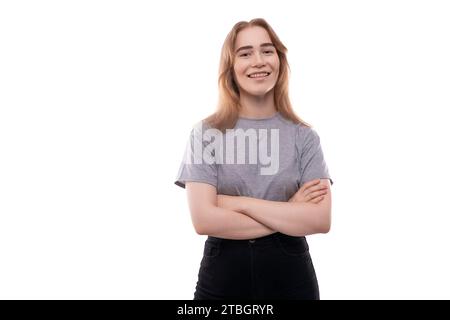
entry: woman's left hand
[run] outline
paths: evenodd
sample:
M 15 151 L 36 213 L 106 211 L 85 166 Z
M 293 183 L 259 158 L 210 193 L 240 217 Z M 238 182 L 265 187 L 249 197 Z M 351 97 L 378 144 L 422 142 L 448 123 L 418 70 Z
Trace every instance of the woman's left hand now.
M 316 203 L 320 202 L 328 191 L 328 186 L 322 183 L 320 179 L 317 179 L 306 183 L 290 198 L 288 202 L 307 202 Z

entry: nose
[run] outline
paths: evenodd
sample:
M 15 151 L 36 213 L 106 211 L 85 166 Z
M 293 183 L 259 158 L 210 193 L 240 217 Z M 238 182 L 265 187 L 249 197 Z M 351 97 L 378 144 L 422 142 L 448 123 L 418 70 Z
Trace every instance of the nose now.
M 259 66 L 264 65 L 264 59 L 262 55 L 260 54 L 262 53 L 257 52 L 252 56 L 254 56 L 253 63 L 254 66 Z

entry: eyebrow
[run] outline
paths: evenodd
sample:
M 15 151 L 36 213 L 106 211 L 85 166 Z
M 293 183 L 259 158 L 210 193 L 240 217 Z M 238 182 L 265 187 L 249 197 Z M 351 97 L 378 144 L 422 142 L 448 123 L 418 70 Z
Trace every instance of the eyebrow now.
M 237 53 L 242 50 L 249 49 L 253 49 L 253 46 L 247 45 L 249 46 L 243 46 L 239 48 L 234 52 Z M 273 47 L 275 46 L 271 43 L 264 43 L 259 46 L 261 47 L 269 47 L 269 46 Z

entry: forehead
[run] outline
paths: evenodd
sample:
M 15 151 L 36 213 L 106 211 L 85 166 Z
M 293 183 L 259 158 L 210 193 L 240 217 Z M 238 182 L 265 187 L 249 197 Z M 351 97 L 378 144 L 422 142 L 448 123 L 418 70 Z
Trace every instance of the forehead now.
M 238 48 L 242 46 L 251 45 L 257 48 L 262 43 L 272 42 L 268 33 L 264 28 L 257 26 L 252 26 L 254 27 L 249 27 L 242 30 L 238 33 L 235 43 L 235 48 Z

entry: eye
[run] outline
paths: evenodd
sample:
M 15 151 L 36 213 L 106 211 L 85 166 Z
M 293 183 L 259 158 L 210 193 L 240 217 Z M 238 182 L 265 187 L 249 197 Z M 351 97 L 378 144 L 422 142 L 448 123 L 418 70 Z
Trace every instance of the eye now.
M 263 53 L 266 54 L 272 54 L 275 52 L 272 50 L 264 50 Z M 240 55 L 238 56 L 240 57 L 245 57 L 251 54 L 252 53 L 244 53 Z

